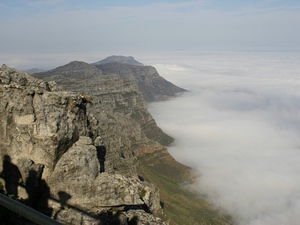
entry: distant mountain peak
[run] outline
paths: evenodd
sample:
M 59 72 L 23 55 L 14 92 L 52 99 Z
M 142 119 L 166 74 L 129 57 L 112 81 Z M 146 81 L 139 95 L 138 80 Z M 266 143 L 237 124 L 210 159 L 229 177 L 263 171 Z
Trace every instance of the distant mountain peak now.
M 143 64 L 135 60 L 134 57 L 130 56 L 120 56 L 112 55 L 114 56 L 110 56 L 100 61 L 91 64 L 94 65 L 101 65 L 111 63 L 119 63 L 123 64 L 134 65 L 143 66 Z

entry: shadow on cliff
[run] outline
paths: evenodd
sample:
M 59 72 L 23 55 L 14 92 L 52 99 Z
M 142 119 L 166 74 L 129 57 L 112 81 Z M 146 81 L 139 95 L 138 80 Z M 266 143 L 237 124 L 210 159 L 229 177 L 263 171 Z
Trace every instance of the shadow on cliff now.
M 45 181 L 41 179 L 44 165 L 40 165 L 41 169 L 37 171 L 28 168 L 28 172 L 23 179 L 20 171 L 18 166 L 12 163 L 11 157 L 8 155 L 4 155 L 2 162 L 3 167 L 2 172 L 0 176 L 4 181 L 5 185 L 4 184 L 5 189 L 4 193 L 7 195 L 19 200 L 29 206 L 35 209 L 40 208 L 48 208 L 47 201 L 41 201 L 43 198 L 43 196 L 50 196 L 50 189 Z M 26 199 L 21 199 L 17 190 L 23 189 L 26 191 L 28 198 Z M 47 197 L 44 199 L 47 200 Z
M 80 207 L 69 204 L 68 202 L 72 197 L 71 195 L 63 191 L 57 192 L 58 199 L 51 196 L 50 188 L 45 180 L 41 179 L 42 175 L 41 172 L 29 169 L 25 180 L 22 180 L 22 175 L 17 165 L 13 164 L 10 156 L 6 154 L 3 158 L 3 167 L 0 176 L 5 181 L 5 191 L 2 192 L 9 195 L 27 205 L 43 213 L 44 214 L 57 220 L 65 216 L 65 210 L 71 209 L 70 214 L 72 214 L 72 211 L 81 214 L 81 217 L 87 217 L 100 223 L 98 224 L 121 225 L 125 224 L 136 225 L 139 217 L 135 217 L 128 219 L 122 211 L 139 208 L 142 209 L 146 206 L 121 206 L 117 209 L 111 208 L 103 212 L 96 214 L 88 212 Z M 104 164 L 106 152 L 106 148 L 103 146 L 97 146 L 97 156 L 100 163 L 100 172 L 104 172 Z M 5 209 L 6 214 L 5 218 L 9 222 L 5 224 L 19 224 L 17 220 L 15 223 L 13 217 L 23 218 Z M 57 203 L 60 205 L 60 209 L 54 213 L 52 208 L 48 204 L 49 200 Z M 20 200 L 18 190 L 24 189 L 27 192 L 28 198 Z M 1 207 L 0 205 L 0 215 L 1 213 Z M 25 221 L 24 219 L 20 219 Z
M 0 192 L 5 195 L 10 197 L 47 215 L 51 217 L 52 211 L 48 206 L 48 202 L 47 197 L 42 200 L 44 198 L 41 196 L 49 196 L 50 190 L 48 186 L 44 180 L 41 180 L 42 170 L 43 172 L 43 165 L 41 172 L 34 171 L 29 169 L 28 173 L 26 177 L 22 179 L 22 176 L 18 166 L 12 163 L 11 157 L 8 155 L 4 155 L 2 161 L 2 171 L 0 175 L 4 182 L 4 185 L 1 184 Z M 30 223 L 28 220 L 13 212 L 0 205 L 0 218 L 1 224 L 17 225 L 21 225 Z M 28 197 L 26 199 L 20 198 L 20 193 L 18 192 L 23 190 L 27 191 L 26 192 Z
M 1 176 L 4 179 L 5 183 L 5 188 L 7 195 L 13 195 L 16 199 L 18 196 L 18 187 L 20 183 L 21 179 L 21 174 L 17 166 L 12 163 L 11 161 L 11 157 L 8 155 L 4 155 L 3 160 L 3 166 Z
M 105 167 L 104 167 L 106 152 L 106 147 L 103 145 L 99 146 L 96 146 L 97 156 L 98 160 L 100 164 L 100 173 L 105 172 Z

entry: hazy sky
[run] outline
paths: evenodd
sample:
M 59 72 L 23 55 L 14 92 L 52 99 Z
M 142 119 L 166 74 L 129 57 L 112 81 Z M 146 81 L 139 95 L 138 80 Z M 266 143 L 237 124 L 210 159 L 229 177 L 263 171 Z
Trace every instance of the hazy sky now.
M 175 0 L 169 1 L 147 0 L 118 0 L 108 1 L 91 0 L 87 1 L 71 0 L 0 0 L 0 27 L 1 31 L 0 40 L 1 46 L 0 53 L 5 54 L 26 53 L 97 52 L 105 51 L 118 52 L 171 50 L 270 50 L 279 49 L 300 50 L 300 0 L 255 0 L 251 1 L 233 0 L 199 0 L 191 1 Z

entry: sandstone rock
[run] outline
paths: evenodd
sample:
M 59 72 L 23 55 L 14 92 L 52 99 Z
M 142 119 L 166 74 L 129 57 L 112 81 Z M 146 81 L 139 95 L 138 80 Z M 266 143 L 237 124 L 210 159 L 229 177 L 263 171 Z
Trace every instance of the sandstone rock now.
M 68 204 L 78 207 L 95 211 L 99 210 L 103 207 L 118 206 L 141 206 L 145 204 L 148 206 L 150 211 L 156 211 L 161 209 L 159 203 L 159 196 L 158 191 L 150 184 L 146 182 L 142 182 L 137 178 L 127 178 L 120 174 L 110 174 L 106 172 L 100 173 L 99 172 L 100 165 L 97 159 L 96 147 L 87 143 L 83 143 L 82 140 L 87 140 L 88 138 L 80 137 L 79 141 L 74 144 L 61 158 L 58 163 L 49 180 L 49 184 L 52 188 L 51 191 L 54 198 L 59 199 L 59 193 L 68 190 L 67 193 L 70 197 Z
M 53 83 L 49 83 L 32 77 L 26 73 L 22 73 L 3 65 L 0 70 L 0 118 L 1 122 L 0 127 L 0 134 L 2 138 L 0 143 L 1 153 L 1 157 L 9 153 L 13 163 L 16 163 L 19 158 L 29 158 L 38 163 L 45 165 L 45 171 L 43 175 L 45 179 L 54 168 L 57 161 L 68 149 L 73 143 L 77 141 L 80 135 L 88 133 L 88 130 L 85 101 L 78 95 L 67 92 L 55 91 L 60 89 Z
M 99 101 L 103 101 L 107 111 L 101 113 L 102 103 L 98 103 L 95 119 L 91 114 L 89 121 L 86 110 L 86 105 L 89 100 L 85 94 L 78 94 L 62 91 L 55 83 L 51 83 L 37 79 L 3 65 L 0 70 L 0 134 L 2 138 L 0 145 L 1 153 L 0 169 L 7 190 L 20 197 L 24 196 L 28 204 L 37 209 L 48 208 L 54 218 L 66 224 L 102 224 L 103 216 L 107 221 L 114 220 L 126 225 L 133 217 L 141 221 L 151 218 L 154 224 L 161 224 L 159 219 L 151 214 L 161 211 L 158 190 L 152 185 L 147 182 L 139 180 L 135 168 L 137 160 L 133 153 L 139 148 L 132 146 L 140 141 L 144 143 L 158 143 L 150 140 L 142 133 L 140 124 L 136 123 L 132 126 L 132 117 L 123 115 L 126 110 L 134 110 L 130 107 L 145 107 L 141 95 L 134 89 L 134 93 L 127 101 L 122 95 L 121 90 L 131 94 L 134 83 L 114 77 L 107 77 L 107 83 L 116 82 L 116 93 L 111 96 L 111 92 Z M 108 148 L 109 154 L 100 160 L 97 147 Z M 127 107 L 116 110 L 116 106 L 122 103 Z M 101 163 L 105 163 L 105 170 L 100 173 Z M 81 69 L 75 66 L 79 75 Z M 125 213 L 130 211 L 130 215 Z
M 130 207 L 144 208 L 146 206 L 151 213 L 156 213 L 161 211 L 159 194 L 157 189 L 152 185 L 147 182 L 142 182 L 136 177 L 127 178 L 120 174 L 110 174 L 106 172 L 99 173 L 99 163 L 97 160 L 96 150 L 95 146 L 91 145 L 88 137 L 80 137 L 78 142 L 75 143 L 59 160 L 54 171 L 49 180 L 49 184 L 51 187 L 51 195 L 56 201 L 60 203 L 60 208 L 65 210 L 60 212 L 58 206 L 54 204 L 53 206 L 59 219 L 64 222 L 72 220 L 77 221 L 81 220 L 83 215 L 82 212 L 90 212 L 87 217 L 92 224 L 98 224 L 92 221 L 102 212 L 107 212 L 107 209 L 122 206 L 121 211 L 117 209 L 119 213 L 123 211 L 124 207 Z M 139 219 L 141 212 L 135 215 Z M 143 214 L 147 214 L 144 210 Z

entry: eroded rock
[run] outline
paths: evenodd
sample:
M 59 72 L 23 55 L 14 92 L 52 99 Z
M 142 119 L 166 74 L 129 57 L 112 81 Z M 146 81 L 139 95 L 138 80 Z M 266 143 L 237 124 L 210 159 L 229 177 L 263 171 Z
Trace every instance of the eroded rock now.
M 138 179 L 134 164 L 130 165 L 134 157 L 130 160 L 118 156 L 122 163 L 132 169 L 132 173 L 117 171 L 101 171 L 101 163 L 108 164 L 106 168 L 113 168 L 117 160 L 106 160 L 105 154 L 101 162 L 97 153 L 97 147 L 106 147 L 107 143 L 102 138 L 97 137 L 101 116 L 96 119 L 97 126 L 93 128 L 93 122 L 88 121 L 86 110 L 86 104 L 91 100 L 85 95 L 62 91 L 56 84 L 34 78 L 25 73 L 20 72 L 3 65 L 0 70 L 0 134 L 2 138 L 0 145 L 2 159 L 0 163 L 1 176 L 7 191 L 12 192 L 15 196 L 25 198 L 29 205 L 40 210 L 45 210 L 51 216 L 65 224 L 100 224 L 104 221 L 115 220 L 125 225 L 132 216 L 142 221 L 142 218 L 157 218 L 151 214 L 160 211 L 158 190 L 152 185 Z M 123 142 L 115 138 L 109 139 L 110 147 L 114 145 L 112 141 Z M 104 133 L 105 140 L 109 140 Z M 130 127 L 130 119 L 127 126 Z

